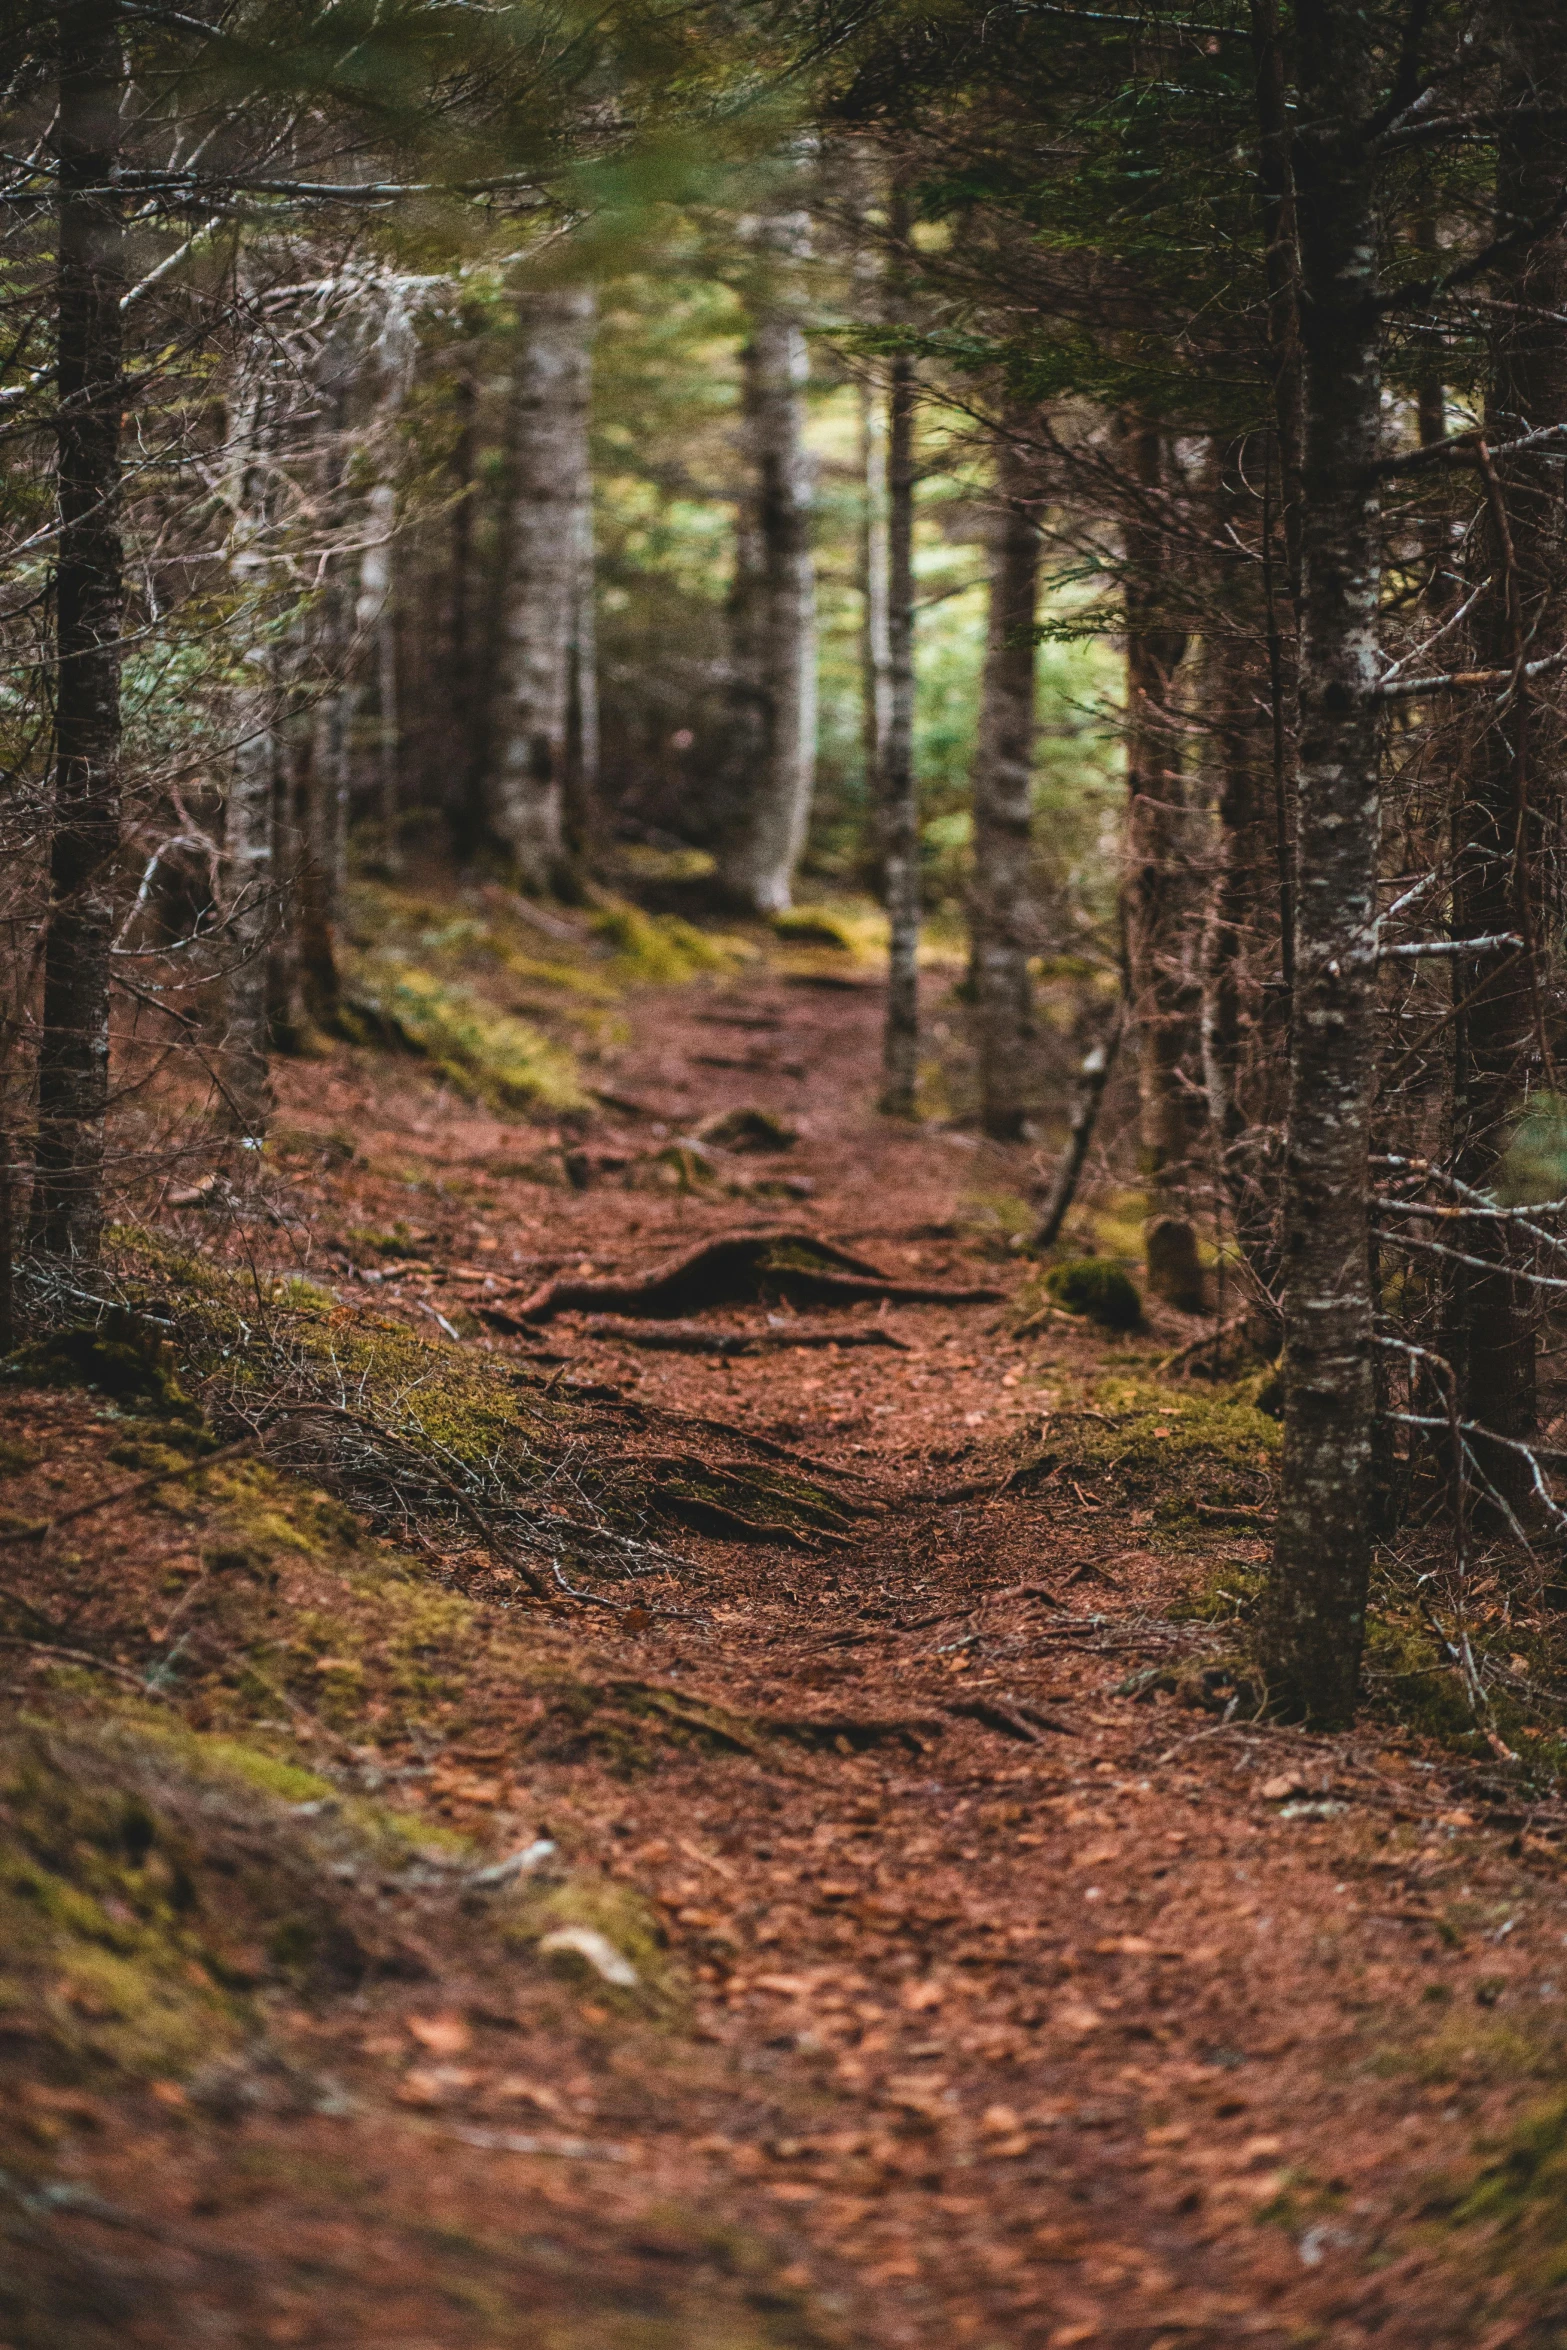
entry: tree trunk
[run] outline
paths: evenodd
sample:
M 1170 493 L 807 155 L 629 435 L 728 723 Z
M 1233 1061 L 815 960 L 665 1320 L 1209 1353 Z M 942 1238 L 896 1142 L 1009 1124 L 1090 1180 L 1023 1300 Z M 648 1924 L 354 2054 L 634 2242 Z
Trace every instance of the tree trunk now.
M 804 220 L 793 214 L 766 224 L 766 242 L 784 260 L 760 302 L 745 355 L 744 421 L 755 515 L 741 520 L 737 561 L 735 672 L 738 698 L 749 707 L 740 734 L 755 745 L 754 763 L 733 775 L 731 820 L 720 848 L 720 879 L 730 895 L 762 915 L 782 911 L 791 904 L 795 870 L 805 843 L 814 786 L 816 719 L 815 591 L 811 543 L 813 468 L 804 440 L 807 351 L 804 333 L 785 274 L 786 260 L 804 250 Z
M 1306 417 L 1302 472 L 1295 998 L 1284 1200 L 1285 1446 L 1275 1548 L 1266 1594 L 1261 1650 L 1272 1703 L 1324 1727 L 1347 1723 L 1356 1705 L 1369 1565 L 1375 1395 L 1368 1217 L 1368 1139 L 1373 1072 L 1379 797 L 1378 614 L 1380 550 L 1377 478 L 1380 414 L 1374 169 L 1358 124 L 1374 79 L 1369 23 L 1354 0 L 1312 0 L 1300 10 L 1299 118 L 1311 131 L 1296 143 Z
M 1028 500 L 1036 487 L 1019 439 L 1030 419 L 1020 412 L 1006 419 L 997 447 L 997 508 L 991 530 L 988 626 L 973 784 L 972 962 L 975 986 L 982 1115 L 985 1132 L 999 1140 L 1023 1137 L 1029 1116 L 1034 1028 L 1029 956 L 1033 925 L 1031 824 L 1037 654 L 1034 637 L 1040 537 Z
M 1257 640 L 1263 618 L 1245 596 L 1251 573 L 1221 556 L 1202 648 L 1202 704 L 1214 819 L 1213 867 L 1201 943 L 1201 1054 L 1209 1141 L 1214 1160 L 1217 1198 L 1228 1205 L 1238 1245 L 1263 1304 L 1256 1326 L 1277 1348 L 1278 1336 L 1272 1300 L 1278 1277 L 1275 1117 L 1282 1104 L 1271 1093 L 1261 962 L 1271 930 L 1265 885 L 1268 752 L 1259 717 L 1265 698 Z M 1214 467 L 1211 481 L 1222 505 L 1244 493 L 1235 469 Z
M 375 483 L 366 497 L 365 546 L 361 557 L 354 626 L 361 642 L 369 647 L 375 682 L 376 719 L 371 759 L 375 812 L 375 863 L 383 873 L 394 875 L 400 870 L 398 682 L 396 645 L 395 586 L 396 490 L 391 484 Z
M 245 656 L 244 679 L 231 698 L 231 721 L 235 736 L 225 820 L 225 850 L 229 887 L 227 954 L 229 959 L 223 1063 L 225 1107 L 232 1130 L 245 1143 L 257 1147 L 266 1134 L 271 1104 L 269 1069 L 268 953 L 275 909 L 274 854 L 275 681 L 267 647 L 259 643 Z
M 584 516 L 589 492 L 587 424 L 593 296 L 583 289 L 529 295 L 521 299 L 513 410 L 515 485 L 509 521 L 511 538 L 496 716 L 496 742 L 489 780 L 489 828 L 523 888 L 538 893 L 552 892 L 567 879 L 565 809 L 572 645 L 579 609 Z
M 912 356 L 897 349 L 890 363 L 887 440 L 889 714 L 881 787 L 881 833 L 884 896 L 889 926 L 889 960 L 884 1032 L 882 1111 L 911 1118 L 916 1112 L 919 1044 L 918 957 L 920 902 L 918 777 L 915 756 L 915 626 L 913 569 L 916 388 Z M 896 254 L 889 276 L 889 310 L 894 324 L 902 318 L 910 221 L 907 198 L 895 193 L 889 219 Z
M 599 804 L 600 740 L 597 645 L 596 553 L 590 481 L 585 475 L 578 519 L 578 560 L 570 657 L 565 820 L 567 848 L 574 869 L 587 873 L 601 847 L 602 812 Z
M 1539 1072 L 1540 993 L 1545 977 L 1540 849 L 1559 822 L 1563 739 L 1554 681 L 1534 689 L 1519 677 L 1500 709 L 1489 712 L 1464 764 L 1457 815 L 1455 918 L 1460 938 L 1512 931 L 1527 942 L 1520 954 L 1455 960 L 1458 1043 L 1454 1109 L 1456 1173 L 1473 1188 L 1490 1191 L 1524 1092 Z M 1486 577 L 1473 622 L 1477 668 L 1509 669 L 1559 648 L 1567 622 L 1567 512 L 1559 447 L 1481 463 L 1488 511 L 1477 558 Z M 1499 272 L 1486 403 L 1486 439 L 1499 444 L 1567 415 L 1567 235 L 1559 230 L 1519 252 Z M 1545 0 L 1508 0 L 1497 17 L 1507 100 L 1503 113 L 1497 164 L 1497 228 L 1542 215 L 1560 194 L 1567 157 L 1561 111 L 1567 103 L 1567 51 L 1558 10 Z M 1494 1259 L 1492 1270 L 1458 1268 L 1460 1368 L 1468 1412 L 1500 1437 L 1528 1438 L 1536 1419 L 1536 1318 L 1532 1293 L 1509 1272 L 1506 1235 L 1483 1219 L 1464 1229 L 1467 1252 Z M 1483 1474 L 1516 1506 L 1532 1489 L 1527 1463 L 1504 1447 L 1478 1445 Z
M 50 1250 L 91 1259 L 98 1250 L 103 1218 L 103 1163 L 108 1092 L 112 892 L 120 832 L 121 778 L 120 658 L 123 599 L 120 493 L 124 239 L 122 199 L 105 191 L 116 162 L 123 69 L 114 17 L 90 0 L 74 0 L 57 17 L 61 56 L 58 109 L 52 140 L 59 173 L 57 329 L 59 539 L 55 575 L 56 639 L 54 812 L 40 1048 L 34 1222 L 38 1242 Z
M 1122 461 L 1135 497 L 1125 530 L 1127 841 L 1125 916 L 1130 1005 L 1138 1051 L 1141 1159 L 1147 1183 L 1150 1221 L 1163 1219 L 1184 1202 L 1189 1138 L 1181 1069 L 1188 1020 L 1179 962 L 1179 881 L 1186 856 L 1182 775 L 1167 712 L 1171 680 L 1187 646 L 1184 632 L 1170 626 L 1166 613 L 1165 548 L 1159 494 L 1163 486 L 1163 435 L 1158 426 L 1134 419 L 1122 427 Z
M 859 561 L 861 600 L 861 734 L 869 835 L 874 839 L 891 718 L 891 665 L 888 600 L 889 576 L 887 423 L 885 405 L 876 385 L 868 379 L 860 385 L 860 465 L 862 492 Z

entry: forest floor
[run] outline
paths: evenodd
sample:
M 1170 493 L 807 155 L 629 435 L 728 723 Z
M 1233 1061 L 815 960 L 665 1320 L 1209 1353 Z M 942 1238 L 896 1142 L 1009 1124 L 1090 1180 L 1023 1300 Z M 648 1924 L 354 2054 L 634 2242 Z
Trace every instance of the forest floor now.
M 396 2350 L 763 2350 L 768 2347 L 1178 2350 L 1221 2344 L 1542 2345 L 1567 2341 L 1562 2109 L 1567 1927 L 1556 1805 L 1500 1803 L 1481 1771 L 1385 1714 L 1333 1739 L 1228 1718 L 1197 1677 L 1235 1648 L 1200 1603 L 1263 1556 L 1266 1449 L 1250 1504 L 1181 1442 L 1202 1395 L 1154 1366 L 1202 1326 L 1170 1313 L 1120 1339 L 1060 1316 L 1017 1334 L 1026 1268 L 971 1203 L 1019 1190 L 1027 1156 L 874 1115 L 880 991 L 760 964 L 631 997 L 575 1190 L 521 1171 L 536 1142 L 403 1059 L 350 1048 L 282 1071 L 272 1262 L 304 1264 L 344 1328 L 373 1311 L 566 1396 L 634 1475 L 780 1461 L 837 1498 L 833 1523 L 746 1531 L 695 1505 L 625 1609 L 534 1603 L 517 1571 L 480 1550 L 389 1549 L 268 1470 L 216 1466 L 4 1552 L 13 1717 L 5 1757 L 12 1974 L 0 1977 L 0 2342 L 16 2350 L 292 2344 Z M 827 1235 L 902 1279 L 996 1289 L 1003 1302 L 840 1309 L 836 1326 L 882 1342 L 722 1357 L 644 1350 L 573 1315 L 508 1333 L 470 1311 L 510 1312 L 553 1272 L 632 1273 L 719 1231 L 767 1224 Z M 12 1385 L 0 1401 L 9 1529 L 126 1481 L 124 1410 L 79 1387 Z M 802 1196 L 625 1187 L 624 1163 L 734 1106 L 760 1106 L 799 1129 L 793 1149 L 732 1163 Z M 290 1689 L 250 1703 L 220 1661 L 253 1610 L 286 1618 Z M 1179 1507 L 1116 1480 L 1120 1416 L 1170 1453 Z M 494 1894 L 473 1873 L 536 1839 L 556 1849 Z M 788 1332 L 761 1309 L 709 1313 L 714 1326 Z M 22 1914 L 53 1919 L 30 1975 Z M 257 1878 L 287 1875 L 293 1928 Z

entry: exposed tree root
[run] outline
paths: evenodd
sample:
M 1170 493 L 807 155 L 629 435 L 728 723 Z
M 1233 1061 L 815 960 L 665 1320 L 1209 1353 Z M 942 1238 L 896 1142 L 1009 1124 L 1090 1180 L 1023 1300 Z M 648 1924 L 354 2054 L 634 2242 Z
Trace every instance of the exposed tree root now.
M 808 1232 L 777 1229 L 727 1234 L 673 1260 L 640 1280 L 558 1277 L 534 1292 L 517 1310 L 525 1321 L 536 1323 L 570 1311 L 661 1318 L 685 1316 L 712 1306 L 786 1300 L 798 1304 L 846 1304 L 865 1299 L 898 1303 L 993 1303 L 1003 1295 L 998 1289 L 899 1283 L 875 1266 Z
M 798 1324 L 778 1329 L 750 1330 L 716 1329 L 685 1319 L 650 1327 L 609 1317 L 596 1317 L 585 1325 L 586 1334 L 651 1350 L 703 1354 L 727 1357 L 745 1356 L 786 1349 L 876 1346 L 907 1350 L 907 1341 L 880 1326 L 848 1329 Z

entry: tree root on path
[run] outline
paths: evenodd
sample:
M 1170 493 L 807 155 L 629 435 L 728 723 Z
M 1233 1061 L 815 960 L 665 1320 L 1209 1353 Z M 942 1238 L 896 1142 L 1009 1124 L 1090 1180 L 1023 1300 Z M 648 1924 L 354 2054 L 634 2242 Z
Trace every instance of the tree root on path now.
M 784 1349 L 881 1346 L 907 1351 L 909 1342 L 881 1327 L 840 1329 L 802 1324 L 774 1330 L 716 1329 L 685 1319 L 649 1327 L 611 1317 L 595 1317 L 583 1325 L 584 1335 L 603 1340 L 613 1340 L 643 1349 L 734 1357 Z
M 517 1307 L 520 1318 L 529 1323 L 544 1322 L 563 1312 L 610 1313 L 662 1319 L 685 1316 L 711 1306 L 742 1303 L 847 1304 L 866 1299 L 896 1303 L 978 1304 L 999 1302 L 1003 1293 L 992 1287 L 959 1288 L 896 1281 L 868 1262 L 812 1234 L 788 1228 L 726 1234 L 672 1260 L 640 1280 L 561 1276 L 545 1284 Z

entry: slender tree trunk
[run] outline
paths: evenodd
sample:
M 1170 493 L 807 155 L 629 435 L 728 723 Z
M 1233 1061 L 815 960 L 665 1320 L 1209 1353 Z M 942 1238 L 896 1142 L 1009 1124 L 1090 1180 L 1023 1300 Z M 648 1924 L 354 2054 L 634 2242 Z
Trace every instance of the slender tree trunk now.
M 887 424 L 885 404 L 875 383 L 868 379 L 860 385 L 860 467 L 862 487 L 858 558 L 861 596 L 861 737 L 870 838 L 874 840 L 891 717 L 892 692 L 888 600 L 889 577 Z M 873 856 L 879 872 L 879 854 Z
M 478 459 L 478 387 L 474 360 L 462 362 L 453 388 L 459 423 L 450 466 L 456 495 L 451 525 L 445 634 L 446 668 L 443 697 L 447 722 L 447 763 L 436 789 L 444 801 L 447 827 L 453 849 L 460 862 L 471 858 L 479 846 L 483 828 L 482 810 L 471 791 L 477 746 L 473 715 L 477 698 L 475 623 L 476 560 L 475 545 L 479 488 Z
M 1511 931 L 1526 941 L 1522 953 L 1455 961 L 1459 1035 L 1454 1109 L 1456 1172 L 1475 1189 L 1491 1190 L 1520 1103 L 1539 1070 L 1540 1003 L 1548 949 L 1541 933 L 1542 845 L 1560 823 L 1564 742 L 1553 682 L 1537 690 L 1519 677 L 1499 710 L 1488 714 L 1462 768 L 1457 815 L 1455 914 L 1459 937 Z M 1559 648 L 1567 625 L 1567 507 L 1560 450 L 1546 448 L 1482 464 L 1487 513 L 1477 558 L 1486 578 L 1473 620 L 1476 666 L 1508 670 Z M 1486 439 L 1499 444 L 1567 415 L 1567 236 L 1558 231 L 1520 252 L 1499 273 L 1486 404 Z M 1567 169 L 1567 47 L 1559 12 L 1545 0 L 1507 0 L 1497 19 L 1508 99 L 1498 151 L 1497 226 L 1540 216 L 1559 195 Z M 1461 1268 L 1460 1368 L 1468 1412 L 1500 1437 L 1529 1438 L 1536 1418 L 1536 1318 L 1533 1295 L 1509 1270 L 1506 1236 L 1480 1220 L 1464 1231 L 1467 1253 L 1494 1258 L 1490 1271 Z M 1477 1446 L 1482 1471 L 1512 1504 L 1524 1504 L 1532 1486 L 1527 1464 L 1501 1446 Z
M 371 488 L 366 499 L 365 546 L 361 557 L 354 625 L 361 642 L 369 646 L 375 681 L 376 720 L 371 759 L 375 812 L 375 861 L 382 872 L 395 875 L 400 869 L 398 682 L 395 614 L 396 490 L 382 481 Z
M 720 878 L 729 894 L 760 914 L 783 911 L 791 903 L 795 870 L 805 844 L 814 786 L 817 693 L 814 571 L 811 544 L 813 466 L 804 439 L 807 347 L 794 295 L 782 262 L 758 307 L 745 357 L 745 435 L 755 502 L 754 519 L 742 524 L 737 554 L 735 674 L 740 698 L 751 706 L 741 737 L 755 742 L 755 764 L 733 776 L 731 820 L 720 848 Z M 804 219 L 793 214 L 766 224 L 766 243 L 785 261 L 804 252 Z
M 57 18 L 61 57 L 58 109 L 52 140 L 59 172 L 57 326 L 59 536 L 56 569 L 55 795 L 40 1049 L 34 1224 L 45 1248 L 90 1259 L 97 1253 L 103 1220 L 103 1164 L 108 1092 L 112 896 L 121 807 L 120 655 L 123 591 L 120 521 L 120 437 L 123 397 L 121 296 L 125 287 L 123 201 L 107 189 L 117 156 L 123 71 L 114 16 L 90 0 L 74 0 Z
M 1278 1345 L 1272 1300 L 1278 1275 L 1275 1113 L 1280 1104 L 1271 1096 L 1260 958 L 1270 931 L 1266 885 L 1268 748 L 1258 716 L 1266 701 L 1257 641 L 1263 616 L 1248 599 L 1251 571 L 1222 556 L 1210 593 L 1211 615 L 1202 646 L 1202 711 L 1206 726 L 1214 830 L 1213 867 L 1201 945 L 1201 1053 L 1208 1131 L 1220 1200 L 1227 1201 L 1237 1242 L 1264 1305 L 1256 1326 Z M 1214 465 L 1210 481 L 1220 510 L 1245 493 L 1236 468 Z
M 583 511 L 588 495 L 587 417 L 593 301 L 591 292 L 577 289 L 527 296 L 520 303 L 513 417 L 515 478 L 494 753 L 489 780 L 489 827 L 524 889 L 547 894 L 567 880 L 565 804 L 572 642 L 579 611 Z
M 1187 638 L 1168 621 L 1164 535 L 1158 501 L 1163 485 L 1163 436 L 1158 426 L 1135 420 L 1122 426 L 1122 459 L 1137 496 L 1125 530 L 1127 838 L 1125 914 L 1130 1004 L 1138 1051 L 1141 1158 L 1149 1192 L 1150 1221 L 1163 1220 L 1183 1204 L 1189 1139 L 1181 1066 L 1189 1021 L 1179 965 L 1179 884 L 1186 855 L 1183 779 L 1167 713 L 1171 682 Z
M 596 551 L 590 480 L 585 469 L 582 485 L 583 495 L 577 520 L 578 560 L 570 659 L 565 824 L 567 845 L 573 868 L 588 872 L 601 846 L 602 813 L 599 800 L 600 764 L 600 732 L 597 646 Z
M 1301 59 L 1296 173 L 1302 265 L 1305 432 L 1302 475 L 1295 1001 L 1284 1206 L 1285 1449 L 1274 1555 L 1266 1593 L 1262 1654 L 1272 1702 L 1323 1726 L 1344 1724 L 1355 1710 L 1369 1568 L 1375 1394 L 1368 1216 L 1368 1143 L 1373 1072 L 1379 797 L 1378 617 L 1380 544 L 1377 486 L 1380 396 L 1374 167 L 1358 127 L 1374 77 L 1369 22 L 1355 0 L 1307 0 L 1298 13 Z
M 1040 1219 L 1030 1245 L 1041 1252 L 1055 1244 L 1074 1200 L 1125 1027 L 1126 1016 L 1124 999 L 1118 1003 L 1108 1035 L 1092 1047 L 1081 1064 L 1067 1142 L 1045 1198 Z
M 985 1132 L 1000 1140 L 1016 1140 L 1025 1133 L 1030 1111 L 1034 1028 L 1029 956 L 1033 927 L 1031 827 L 1037 655 L 1034 634 L 1039 564 L 1039 534 L 1029 501 L 1036 486 L 1019 437 L 1029 426 L 1021 411 L 1007 418 L 997 445 L 995 513 L 991 530 L 988 628 L 973 784 L 973 955 L 982 1115 Z
M 920 906 L 918 777 L 915 754 L 915 628 L 913 554 L 915 510 L 915 426 L 917 399 L 913 361 L 907 350 L 895 350 L 889 369 L 887 448 L 889 712 L 881 788 L 881 832 L 885 903 L 889 925 L 889 961 L 883 1047 L 883 1087 L 879 1106 L 890 1115 L 912 1117 L 916 1112 L 919 1038 L 918 961 Z M 888 282 L 890 316 L 898 324 L 905 309 L 906 254 L 910 230 L 909 202 L 900 192 L 892 200 L 890 226 L 895 256 Z
M 225 821 L 225 852 L 229 885 L 227 1002 L 224 1065 L 225 1105 L 231 1126 L 242 1141 L 256 1146 L 266 1134 L 271 1105 L 268 956 L 276 909 L 274 854 L 275 680 L 268 648 L 259 641 L 244 658 L 244 681 L 231 697 L 231 722 L 235 735 Z
M 1276 0 L 1251 0 L 1251 32 L 1259 129 L 1258 190 L 1262 205 L 1268 338 L 1285 530 L 1289 593 L 1296 605 L 1300 595 L 1301 487 L 1304 436 L 1303 371 L 1300 306 L 1300 253 L 1288 78 Z

